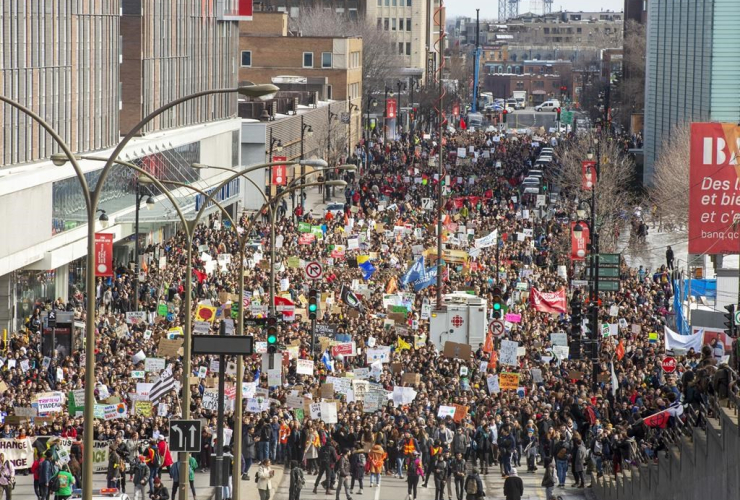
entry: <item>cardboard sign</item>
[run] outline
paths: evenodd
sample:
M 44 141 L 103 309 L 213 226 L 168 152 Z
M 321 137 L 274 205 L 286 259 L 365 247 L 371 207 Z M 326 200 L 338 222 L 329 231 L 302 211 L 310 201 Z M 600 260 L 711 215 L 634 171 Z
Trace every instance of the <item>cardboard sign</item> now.
M 163 338 L 159 340 L 158 350 L 158 354 L 166 358 L 175 357 L 179 355 L 179 350 L 183 343 L 183 339 L 167 339 Z
M 468 360 L 472 352 L 471 346 L 467 344 L 457 343 L 449 341 L 444 343 L 443 356 L 449 358 L 453 359 L 457 359 Z
M 508 373 L 504 372 L 499 375 L 499 384 L 501 390 L 512 390 L 516 391 L 519 386 L 519 373 Z

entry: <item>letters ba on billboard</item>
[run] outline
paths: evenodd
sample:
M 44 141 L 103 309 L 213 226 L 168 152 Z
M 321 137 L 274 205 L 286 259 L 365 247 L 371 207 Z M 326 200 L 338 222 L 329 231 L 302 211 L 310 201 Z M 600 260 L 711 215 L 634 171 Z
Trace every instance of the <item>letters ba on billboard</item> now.
M 691 128 L 690 170 L 689 239 L 689 252 L 713 254 L 740 253 L 740 167 L 737 162 L 740 145 L 740 126 L 735 124 L 717 123 L 692 123 Z

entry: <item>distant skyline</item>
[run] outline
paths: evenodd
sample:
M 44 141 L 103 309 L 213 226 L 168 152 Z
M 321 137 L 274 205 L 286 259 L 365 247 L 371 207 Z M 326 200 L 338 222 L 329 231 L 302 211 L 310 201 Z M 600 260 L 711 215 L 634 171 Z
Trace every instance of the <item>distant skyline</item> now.
M 448 18 L 455 17 L 468 17 L 475 18 L 476 12 L 475 8 L 480 8 L 480 13 L 481 19 L 495 20 L 498 15 L 498 0 L 450 0 L 445 2 Z M 554 0 L 552 7 L 552 11 L 598 11 L 602 10 L 623 11 L 624 7 L 624 0 Z M 519 13 L 525 13 L 531 11 L 536 11 L 536 5 L 542 5 L 542 0 L 520 0 Z M 538 8 L 541 12 L 542 7 Z

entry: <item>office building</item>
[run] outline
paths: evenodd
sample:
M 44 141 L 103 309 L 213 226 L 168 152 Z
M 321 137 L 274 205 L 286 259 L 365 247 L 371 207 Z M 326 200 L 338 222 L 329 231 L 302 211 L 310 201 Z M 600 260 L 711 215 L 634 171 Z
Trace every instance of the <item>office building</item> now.
M 678 124 L 699 121 L 739 122 L 740 118 L 740 54 L 737 50 L 737 28 L 740 18 L 736 0 L 650 0 L 648 4 L 648 29 L 645 96 L 644 139 L 645 164 L 642 182 L 651 186 L 654 172 L 654 165 L 663 141 Z

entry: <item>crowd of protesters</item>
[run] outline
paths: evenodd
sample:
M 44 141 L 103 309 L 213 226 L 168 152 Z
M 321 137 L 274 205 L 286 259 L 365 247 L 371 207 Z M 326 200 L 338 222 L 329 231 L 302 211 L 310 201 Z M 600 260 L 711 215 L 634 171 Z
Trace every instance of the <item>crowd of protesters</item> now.
M 614 472 L 642 456 L 656 459 L 663 446 L 660 427 L 680 425 L 681 415 L 674 412 L 666 425 L 647 426 L 644 420 L 679 403 L 699 406 L 711 392 L 728 389 L 716 380 L 729 374 L 711 349 L 679 356 L 675 374 L 663 374 L 660 362 L 665 355 L 663 330 L 669 320 L 671 287 L 650 272 L 620 265 L 621 291 L 601 293 L 600 322 L 618 324 L 617 334 L 603 338 L 595 366 L 586 354 L 563 359 L 553 355 L 551 333 L 565 332 L 574 339 L 569 313 L 543 313 L 530 306 L 530 291 L 570 290 L 569 217 L 575 213 L 574 192 L 549 197 L 544 208 L 521 194 L 521 182 L 542 148 L 558 142 L 548 137 L 506 136 L 476 132 L 445 137 L 444 232 L 453 238 L 461 227 L 474 230 L 446 247 L 468 252 L 477 240 L 497 230 L 500 242 L 459 264 L 444 264 L 443 292 L 467 291 L 492 303 L 494 287 L 501 287 L 510 314 L 521 315 L 492 346 L 474 345 L 469 359 L 447 357 L 429 339 L 429 320 L 421 314 L 424 304 L 435 302 L 436 282 L 421 290 L 401 286 L 405 274 L 419 257 L 418 249 L 436 248 L 436 210 L 425 210 L 426 199 L 436 199 L 438 167 L 429 160 L 438 153 L 439 139 L 409 135 L 368 149 L 358 148 L 352 158 L 364 165 L 360 173 L 348 173 L 344 214 L 330 214 L 308 207 L 292 215 L 283 207 L 276 231 L 280 242 L 269 242 L 270 224 L 258 214 L 243 214 L 237 231 L 212 216 L 195 230 L 193 276 L 186 276 L 186 241 L 183 233 L 142 252 L 147 279 L 135 287 L 132 272 L 120 266 L 113 278 L 99 278 L 95 324 L 96 392 L 100 400 L 124 402 L 130 411 L 124 418 L 96 421 L 95 440 L 111 441 L 108 483 L 125 488 L 127 477 L 138 495 L 162 490 L 163 469 L 174 469 L 166 442 L 169 418 L 181 415 L 182 404 L 189 404 L 192 417 L 205 419 L 203 451 L 193 458 L 192 468 L 209 469 L 216 413 L 203 407 L 203 395 L 212 385 L 210 356 L 193 356 L 193 373 L 183 374 L 178 356 L 166 359 L 179 383 L 192 384 L 192 401 L 180 401 L 178 386 L 155 403 L 151 414 L 134 414 L 138 382 L 156 382 L 160 373 L 147 371 L 144 381 L 131 375 L 147 366 L 137 353 L 157 358 L 160 342 L 202 304 L 218 309 L 209 330 L 216 334 L 220 318 L 230 318 L 231 300 L 247 300 L 247 317 L 267 314 L 270 245 L 276 245 L 276 289 L 297 306 L 295 312 L 280 315 L 279 344 L 297 347 L 282 374 L 281 384 L 269 387 L 261 356 L 246 357 L 244 379 L 231 372 L 226 383 L 252 382 L 269 391 L 269 410 L 227 414 L 226 428 L 233 429 L 234 418 L 243 418 L 242 457 L 243 480 L 256 476 L 261 499 L 273 492 L 271 462 L 301 470 L 291 476 L 291 498 L 299 498 L 301 486 L 349 495 L 380 486 L 387 475 L 407 480 L 410 499 L 432 479 L 436 498 L 482 498 L 488 474 L 501 474 L 513 496 L 521 488 L 518 471 L 541 474 L 550 499 L 555 488 L 584 488 L 607 468 Z M 6 416 L 14 416 L 14 407 L 30 407 L 38 393 L 83 388 L 85 352 L 75 349 L 45 362 L 40 350 L 42 317 L 50 308 L 70 309 L 81 322 L 85 317 L 83 293 L 77 292 L 67 302 L 39 300 L 24 329 L 11 335 L 2 373 L 4 387 L 0 408 Z M 286 403 L 293 390 L 319 401 L 326 377 L 367 377 L 367 348 L 390 345 L 391 355 L 369 382 L 390 394 L 396 386 L 412 386 L 416 396 L 400 405 L 389 399 L 373 412 L 352 395 L 338 392 L 326 398 L 336 403 L 336 422 L 310 418 L 307 408 L 291 408 Z M 37 426 L 29 419 L 4 426 L 3 438 L 41 438 L 34 473 L 39 498 L 47 500 L 49 483 L 59 464 L 49 444 L 56 438 L 82 439 L 82 418 L 63 412 Z M 331 325 L 335 337 L 349 336 L 358 354 L 333 356 L 331 346 L 313 341 L 302 303 L 312 287 L 322 294 L 319 324 Z M 411 292 L 406 323 L 389 324 L 383 296 Z M 238 292 L 238 234 L 251 231 L 244 279 L 248 297 L 234 297 Z M 489 391 L 488 376 L 502 372 L 519 374 L 519 390 Z M 502 366 L 496 359 L 501 339 L 518 342 L 521 352 L 516 365 Z M 325 269 L 323 281 L 309 281 L 297 262 L 322 261 Z M 147 320 L 127 326 L 125 313 L 132 310 L 134 293 Z M 321 237 L 306 242 L 298 225 L 321 226 Z M 186 279 L 193 279 L 193 311 L 183 311 Z M 312 374 L 297 374 L 298 358 L 317 359 Z M 67 465 L 79 486 L 79 445 Z M 465 407 L 461 415 L 437 417 L 441 405 Z M 188 485 L 175 466 L 173 492 Z M 340 296 L 341 287 L 352 289 L 359 305 Z M 214 267 L 207 262 L 229 253 L 232 261 Z M 247 327 L 246 332 L 263 342 L 263 329 Z M 359 248 L 349 250 L 347 238 L 359 238 Z M 421 374 L 418 380 L 404 382 L 404 374 Z M 592 385 L 594 365 L 599 375 Z

